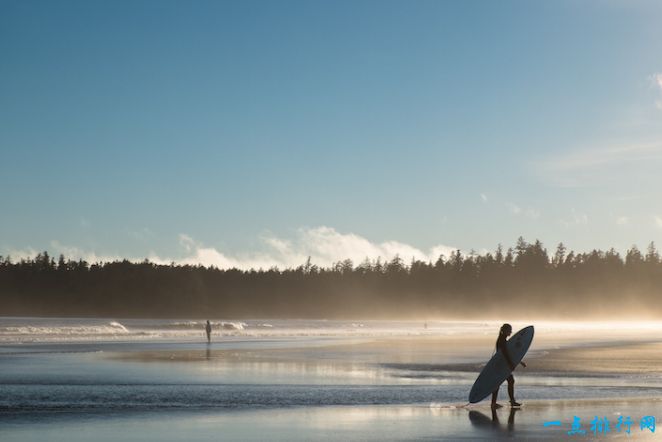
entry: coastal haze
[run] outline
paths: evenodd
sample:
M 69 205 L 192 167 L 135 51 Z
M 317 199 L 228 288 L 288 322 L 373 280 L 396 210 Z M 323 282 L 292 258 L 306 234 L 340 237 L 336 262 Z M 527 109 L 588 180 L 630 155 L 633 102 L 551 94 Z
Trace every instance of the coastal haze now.
M 655 439 L 654 417 L 662 418 L 662 258 L 657 248 L 662 242 L 662 6 L 655 1 L 460 2 L 156 1 L 0 0 L 0 307 L 0 441 L 234 440 L 476 440 Z M 498 409 L 487 400 L 468 405 L 469 390 L 496 350 L 495 342 L 505 322 L 516 332 L 532 324 L 536 331 L 524 365 L 514 369 L 516 406 L 502 384 Z

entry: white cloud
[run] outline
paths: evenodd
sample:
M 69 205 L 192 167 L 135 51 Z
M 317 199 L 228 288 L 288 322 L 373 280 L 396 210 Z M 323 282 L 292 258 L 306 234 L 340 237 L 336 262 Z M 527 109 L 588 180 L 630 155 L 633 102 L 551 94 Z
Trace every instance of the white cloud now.
M 620 216 L 616 218 L 616 224 L 619 225 L 625 225 L 629 224 L 630 219 L 626 216 Z
M 54 240 L 50 244 L 52 253 L 56 257 L 62 254 L 66 258 L 77 259 L 81 259 L 90 263 L 112 262 L 123 259 L 122 257 L 113 255 L 101 255 L 94 252 L 86 251 L 77 247 L 64 245 L 58 241 Z
M 208 267 L 212 266 L 223 269 L 232 268 L 246 269 L 291 268 L 301 265 L 310 257 L 313 264 L 325 267 L 349 258 L 357 265 L 367 258 L 373 260 L 380 258 L 386 261 L 393 259 L 397 255 L 407 263 L 413 258 L 420 260 L 434 262 L 441 255 L 450 256 L 457 248 L 439 244 L 426 251 L 398 241 L 372 242 L 361 236 L 351 233 L 341 233 L 330 227 L 322 227 L 298 229 L 294 239 L 285 239 L 270 235 L 262 236 L 263 250 L 242 254 L 228 254 L 197 241 L 188 234 L 180 234 L 178 240 L 184 255 L 177 257 L 164 257 L 151 252 L 147 257 L 152 263 L 163 264 L 202 265 Z M 71 259 L 83 259 L 91 263 L 127 259 L 134 262 L 142 262 L 144 258 L 136 258 L 102 255 L 52 241 L 51 250 L 54 255 L 62 254 Z M 30 249 L 23 251 L 12 250 L 11 255 L 14 259 L 34 257 L 38 251 Z
M 372 259 L 381 258 L 389 261 L 397 255 L 406 261 L 413 258 L 427 261 L 434 261 L 442 254 L 449 256 L 456 248 L 443 245 L 434 246 L 428 251 L 424 251 L 410 245 L 396 241 L 388 241 L 380 243 L 374 243 L 361 236 L 351 233 L 343 234 L 330 227 L 323 226 L 309 229 L 299 229 L 296 241 L 291 244 L 288 250 L 289 266 L 299 265 L 305 257 L 310 256 L 314 263 L 325 266 L 343 259 L 352 259 L 356 264 L 367 258 Z
M 33 258 L 40 252 L 30 247 L 24 249 L 9 249 L 5 255 L 5 257 L 10 257 L 13 262 L 17 262 L 23 259 L 28 259 Z
M 426 261 L 434 261 L 442 254 L 448 257 L 456 249 L 445 245 L 438 245 L 424 251 L 410 245 L 396 241 L 388 241 L 380 243 L 374 243 L 361 236 L 351 233 L 341 233 L 330 227 L 323 226 L 314 228 L 303 228 L 298 230 L 295 238 L 291 240 L 280 238 L 272 235 L 263 237 L 264 251 L 233 256 L 229 256 L 213 248 L 206 247 L 199 243 L 194 243 L 188 235 L 180 235 L 186 238 L 186 245 L 189 256 L 180 260 L 162 259 L 151 255 L 150 260 L 165 262 L 175 261 L 184 264 L 202 264 L 206 266 L 212 265 L 221 268 L 230 268 L 234 267 L 242 269 L 275 267 L 282 268 L 291 268 L 303 264 L 309 256 L 313 263 L 325 267 L 342 260 L 351 259 L 356 265 L 367 258 L 373 260 L 379 258 L 383 260 L 392 260 L 396 255 L 407 261 L 413 258 Z
M 534 208 L 528 207 L 530 208 L 522 208 L 517 205 L 513 203 L 508 203 L 507 206 L 512 214 L 516 216 L 523 216 L 532 219 L 538 219 L 540 216 L 540 211 Z
M 481 192 L 480 197 L 483 202 L 487 202 L 488 200 L 487 196 L 483 193 L 482 194 Z
M 656 73 L 651 76 L 651 80 L 654 86 L 656 86 L 662 93 L 662 73 Z
M 63 245 L 58 241 L 54 240 L 50 242 L 50 247 L 47 251 L 53 259 L 57 260 L 59 255 L 63 255 L 66 259 L 83 260 L 89 263 L 97 263 L 110 262 L 124 259 L 123 257 L 112 255 L 101 255 L 94 252 L 87 251 L 74 246 Z M 36 250 L 30 246 L 24 249 L 9 249 L 6 255 L 11 257 L 12 261 L 16 262 L 22 259 L 32 259 L 39 253 L 43 252 L 43 250 Z M 132 259 L 132 261 L 142 261 L 142 259 Z
M 654 216 L 655 225 L 659 228 L 662 228 L 662 217 L 660 216 Z

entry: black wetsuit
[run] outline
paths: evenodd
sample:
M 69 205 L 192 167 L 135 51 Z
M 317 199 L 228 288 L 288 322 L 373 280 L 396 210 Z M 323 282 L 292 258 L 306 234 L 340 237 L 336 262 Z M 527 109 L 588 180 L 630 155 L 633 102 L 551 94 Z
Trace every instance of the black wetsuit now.
M 510 356 L 507 346 L 507 340 L 504 334 L 500 333 L 495 345 L 497 353 L 499 350 L 503 354 L 506 361 L 511 369 L 514 365 Z M 514 382 L 512 372 L 507 379 L 509 383 Z
M 501 352 L 510 368 L 515 367 L 509 353 L 507 346 L 507 341 L 506 337 L 504 333 L 500 333 L 498 338 L 496 342 L 496 350 Z M 511 403 L 515 403 L 514 396 L 514 384 L 515 382 L 512 373 L 506 379 L 508 383 L 508 392 Z M 498 386 L 492 395 L 492 404 L 496 403 L 499 388 Z

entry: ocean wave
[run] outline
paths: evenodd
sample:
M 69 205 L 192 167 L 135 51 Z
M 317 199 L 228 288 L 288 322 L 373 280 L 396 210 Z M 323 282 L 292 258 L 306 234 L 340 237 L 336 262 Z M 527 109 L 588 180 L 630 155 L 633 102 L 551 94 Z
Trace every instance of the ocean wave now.
M 123 325 L 120 323 L 116 321 L 111 321 L 109 324 L 109 326 L 113 328 L 118 329 L 125 333 L 129 333 L 128 329 Z
M 221 322 L 220 325 L 224 330 L 244 330 L 244 329 L 249 326 L 245 323 L 243 322 Z
M 196 319 L 126 319 L 46 318 L 0 318 L 0 342 L 60 342 L 89 341 L 150 341 L 177 340 L 194 342 L 206 339 L 204 332 L 206 320 Z M 430 323 L 426 330 L 422 323 L 416 322 L 363 321 L 359 322 L 322 320 L 288 320 L 276 319 L 268 321 L 260 320 L 224 320 L 216 319 L 210 321 L 212 325 L 212 339 L 231 338 L 267 339 L 355 337 L 359 338 L 410 336 L 443 336 L 453 332 L 464 333 L 480 333 L 485 328 L 475 324 Z
M 112 321 L 108 323 L 99 325 L 77 325 L 55 326 L 36 326 L 32 325 L 14 326 L 8 326 L 0 327 L 0 335 L 22 335 L 31 336 L 54 335 L 69 335 L 73 336 L 96 335 L 105 335 L 128 334 L 130 333 L 126 327 L 117 321 Z

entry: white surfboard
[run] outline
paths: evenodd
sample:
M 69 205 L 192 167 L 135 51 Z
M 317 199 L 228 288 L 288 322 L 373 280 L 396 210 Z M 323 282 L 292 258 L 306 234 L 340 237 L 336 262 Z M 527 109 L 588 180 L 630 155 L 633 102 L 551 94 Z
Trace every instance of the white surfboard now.
M 477 403 L 489 396 L 496 388 L 508 378 L 512 371 L 501 351 L 497 351 L 483 369 L 476 380 L 469 394 L 469 403 Z M 532 342 L 534 334 L 534 326 L 528 326 L 514 334 L 511 338 L 507 340 L 507 345 L 510 357 L 515 367 L 519 364 L 528 350 Z

